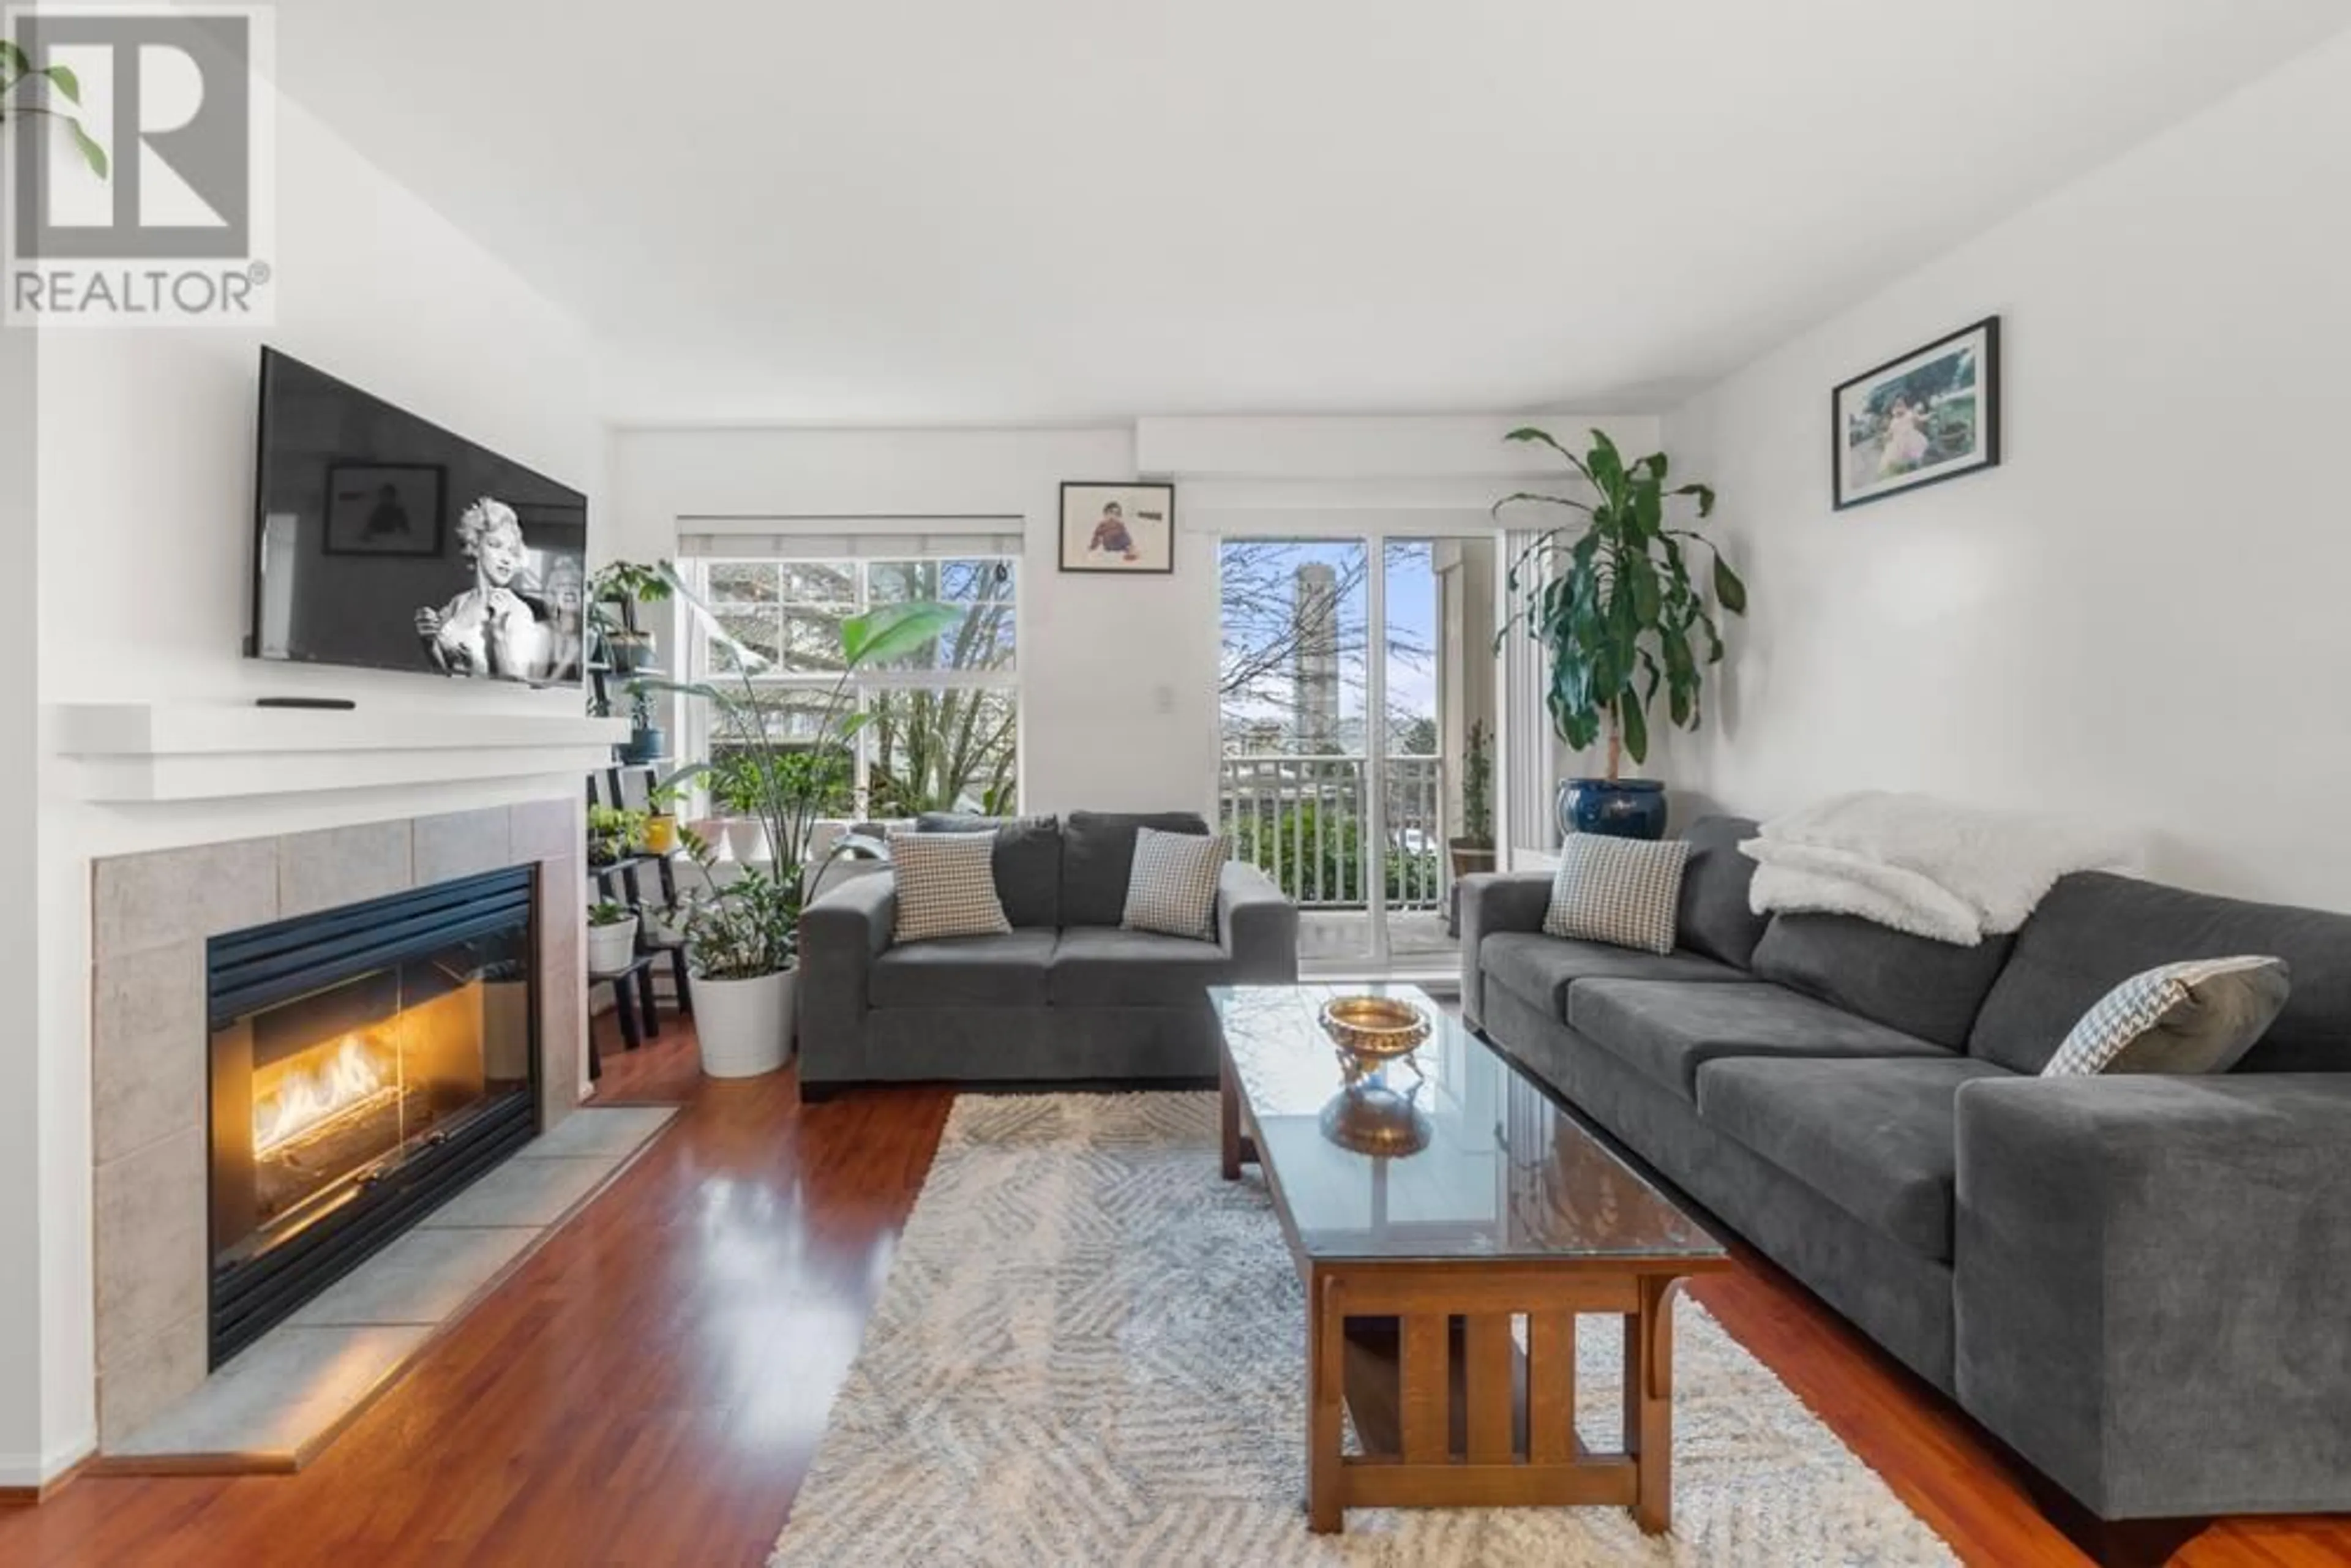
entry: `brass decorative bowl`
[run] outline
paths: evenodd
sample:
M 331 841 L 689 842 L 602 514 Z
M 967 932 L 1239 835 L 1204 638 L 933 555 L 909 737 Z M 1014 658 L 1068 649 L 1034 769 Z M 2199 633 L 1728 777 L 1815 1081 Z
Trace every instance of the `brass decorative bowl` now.
M 1404 1057 L 1426 1041 L 1430 1032 L 1430 1020 L 1419 1008 L 1400 999 L 1373 995 L 1335 998 L 1322 1008 L 1319 1019 L 1327 1035 L 1343 1052 L 1361 1059 L 1385 1061 Z

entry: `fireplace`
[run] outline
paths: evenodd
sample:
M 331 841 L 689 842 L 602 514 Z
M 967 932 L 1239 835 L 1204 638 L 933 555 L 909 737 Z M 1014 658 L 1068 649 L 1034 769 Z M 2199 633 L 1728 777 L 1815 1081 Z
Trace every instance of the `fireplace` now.
M 217 1366 L 537 1134 L 539 1124 L 535 870 L 526 867 L 475 876 L 211 938 L 207 954 L 210 1042 L 210 1360 Z

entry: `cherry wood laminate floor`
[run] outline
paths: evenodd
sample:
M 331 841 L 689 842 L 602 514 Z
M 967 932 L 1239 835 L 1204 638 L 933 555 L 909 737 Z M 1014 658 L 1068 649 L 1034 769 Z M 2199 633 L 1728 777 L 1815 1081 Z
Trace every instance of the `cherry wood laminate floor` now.
M 734 1084 L 700 1078 L 690 1027 L 664 1020 L 664 1038 L 633 1053 L 607 1040 L 601 1103 L 682 1103 L 686 1110 L 620 1179 L 444 1337 L 308 1469 L 291 1478 L 80 1478 L 39 1506 L 0 1510 L 0 1564 L 336 1565 L 559 1563 L 758 1564 L 783 1523 L 890 1265 L 895 1238 L 933 1157 L 953 1096 L 928 1089 L 865 1093 L 802 1108 L 789 1072 Z M 1738 1339 L 1771 1367 L 1972 1564 L 2074 1564 L 2086 1560 L 2039 1514 L 1998 1449 L 1947 1402 L 1880 1354 L 1786 1276 L 1752 1257 L 1694 1291 Z M 2177 1554 L 2184 1568 L 2305 1568 L 2351 1563 L 2351 1519 L 2223 1521 Z

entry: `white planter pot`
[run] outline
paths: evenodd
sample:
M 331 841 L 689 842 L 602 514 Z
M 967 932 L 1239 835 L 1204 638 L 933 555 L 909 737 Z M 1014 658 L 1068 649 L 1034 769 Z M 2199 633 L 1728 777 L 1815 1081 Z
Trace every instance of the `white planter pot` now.
M 638 925 L 637 916 L 632 915 L 618 923 L 606 925 L 590 925 L 587 929 L 589 971 L 595 974 L 609 974 L 625 968 L 632 958 Z
M 726 838 L 732 859 L 745 866 L 768 859 L 763 820 L 752 818 L 728 818 L 726 825 Z
M 789 1051 L 795 975 L 789 970 L 750 979 L 723 980 L 696 976 L 692 982 L 694 1012 L 704 1072 L 716 1078 L 745 1078 L 772 1071 L 783 1065 Z

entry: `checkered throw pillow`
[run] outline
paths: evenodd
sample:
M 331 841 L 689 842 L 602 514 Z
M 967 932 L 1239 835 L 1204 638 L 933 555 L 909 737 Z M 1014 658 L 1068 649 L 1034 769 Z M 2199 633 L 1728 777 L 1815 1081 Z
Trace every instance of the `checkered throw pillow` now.
M 1687 841 L 1644 841 L 1579 832 L 1565 839 L 1542 928 L 1548 934 L 1665 954 L 1672 952 L 1676 942 L 1678 897 L 1690 848 Z
M 2042 1071 L 2047 1077 L 2132 1072 L 2215 1073 L 2227 1071 L 2262 1036 L 2283 1006 L 2290 990 L 2289 967 L 2277 957 L 2252 956 L 2172 963 L 2141 973 L 2117 985 L 2085 1014 Z
M 895 884 L 896 918 L 893 941 L 904 944 L 950 936 L 1005 934 L 1011 930 L 995 887 L 992 863 L 997 833 L 893 832 L 889 838 Z
M 1145 827 L 1138 829 L 1121 927 L 1204 940 L 1214 940 L 1217 900 L 1221 869 L 1230 854 L 1228 837 L 1163 831 Z

